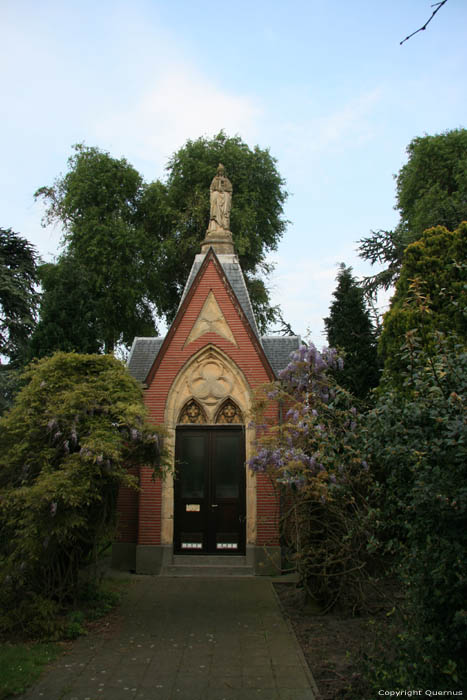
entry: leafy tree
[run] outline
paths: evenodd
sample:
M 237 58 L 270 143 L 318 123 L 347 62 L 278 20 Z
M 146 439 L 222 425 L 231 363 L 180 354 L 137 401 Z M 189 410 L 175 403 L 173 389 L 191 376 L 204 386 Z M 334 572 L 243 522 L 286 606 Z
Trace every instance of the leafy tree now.
M 462 222 L 467 220 L 467 129 L 458 129 L 435 135 L 428 135 L 413 139 L 407 148 L 408 161 L 401 169 L 396 178 L 396 208 L 400 213 L 400 222 L 394 231 L 380 231 L 372 232 L 372 236 L 361 240 L 360 255 L 372 263 L 378 262 L 387 265 L 384 271 L 366 279 L 366 288 L 371 292 L 380 287 L 387 289 L 396 281 L 401 268 L 403 254 L 406 247 L 420 238 L 424 230 L 439 225 L 454 231 Z
M 28 337 L 34 327 L 38 296 L 35 286 L 37 282 L 37 255 L 34 247 L 28 241 L 9 229 L 0 228 L 0 354 L 8 357 L 14 363 L 18 363 Z
M 452 232 L 443 227 L 437 227 L 425 231 L 417 241 L 409 245 L 405 251 L 400 275 L 390 309 L 386 315 L 380 340 L 380 350 L 384 358 L 386 371 L 390 373 L 394 381 L 399 381 L 398 376 L 403 366 L 403 357 L 398 353 L 407 333 L 416 328 L 421 341 L 427 348 L 432 340 L 434 329 L 446 332 L 455 331 L 463 341 L 467 342 L 467 318 L 465 312 L 467 304 L 467 221 Z
M 205 235 L 209 218 L 209 186 L 219 162 L 223 162 L 234 187 L 231 225 L 261 330 L 276 317 L 278 311 L 270 306 L 268 292 L 261 275 L 271 270 L 265 259 L 267 252 L 275 249 L 286 226 L 283 216 L 283 207 L 287 194 L 272 157 L 267 150 L 251 149 L 238 137 L 229 138 L 222 132 L 210 140 L 202 138 L 187 142 L 168 162 L 166 183 L 158 181 L 147 184 L 125 159 L 118 160 L 98 149 L 78 145 L 69 161 L 69 170 L 50 187 L 39 188 L 35 196 L 44 198 L 47 204 L 45 223 L 60 222 L 64 228 L 65 254 L 72 257 L 85 271 L 96 324 L 100 329 L 106 351 L 112 350 L 117 342 L 131 343 L 135 335 L 150 335 L 155 333 L 154 315 L 172 320 L 176 312 L 191 265 Z
M 10 363 L 5 365 L 0 365 L 0 416 L 8 409 L 10 408 L 21 385 L 21 381 L 20 377 L 21 371 L 18 367 L 13 366 L 13 368 Z
M 361 418 L 353 404 L 353 397 L 335 383 L 331 373 L 341 364 L 335 349 L 320 353 L 311 345 L 292 352 L 289 364 L 280 374 L 280 379 L 267 389 L 267 395 L 259 402 L 258 423 L 262 424 L 257 452 L 248 464 L 253 471 L 267 473 L 275 486 L 282 492 L 283 511 L 280 524 L 283 543 L 309 597 L 323 609 L 330 609 L 337 601 L 353 610 L 364 606 L 362 583 L 366 579 L 368 558 L 367 549 L 370 525 L 368 496 L 372 482 L 371 474 L 361 452 L 358 436 L 358 424 Z M 282 424 L 270 426 L 266 432 L 261 411 L 272 400 L 279 400 L 287 409 Z
M 223 131 L 212 139 L 200 138 L 194 141 L 190 140 L 172 156 L 167 167 L 167 200 L 173 216 L 169 235 L 164 242 L 165 259 L 171 263 L 161 271 L 171 296 L 166 300 L 166 312 L 170 318 L 174 315 L 194 256 L 199 250 L 199 246 L 205 235 L 209 218 L 209 186 L 218 165 L 222 162 L 233 185 L 231 224 L 235 244 L 261 330 L 277 317 L 277 311 L 269 306 L 269 295 L 260 274 L 270 272 L 270 266 L 266 262 L 266 254 L 271 250 L 275 250 L 287 224 L 283 216 L 283 207 L 287 196 L 283 180 L 278 173 L 275 160 L 268 151 L 256 147 L 252 150 L 238 137 L 227 137 Z
M 465 418 L 465 406 L 467 398 L 467 355 L 464 342 L 452 333 L 445 335 L 434 330 L 429 344 L 412 330 L 402 350 L 402 390 L 387 380 L 375 406 L 364 422 L 368 458 L 378 475 L 380 506 L 378 535 L 394 562 L 394 572 L 402 583 L 404 598 L 398 605 L 399 621 L 397 641 L 388 651 L 387 657 L 373 660 L 374 688 L 419 687 L 454 689 L 466 687 L 467 619 L 465 604 L 467 593 L 466 530 L 467 502 L 467 424 Z
M 85 270 L 89 296 L 94 308 L 94 323 L 100 327 L 105 351 L 110 353 L 118 342 L 130 345 L 135 335 L 150 335 L 155 333 L 152 309 L 153 260 L 148 253 L 147 236 L 142 226 L 138 225 L 138 206 L 143 190 L 143 181 L 135 169 L 124 159 L 116 160 L 98 149 L 77 145 L 68 162 L 69 170 L 66 175 L 58 178 L 53 187 L 42 187 L 36 193 L 36 197 L 43 197 L 48 204 L 45 223 L 60 222 L 63 226 L 66 251 Z M 76 300 L 77 292 L 70 287 L 72 299 Z
M 363 292 L 352 275 L 352 269 L 341 263 L 337 278 L 337 287 L 333 293 L 334 299 L 330 307 L 330 316 L 324 319 L 328 342 L 329 346 L 336 348 L 344 353 L 344 368 L 335 370 L 335 377 L 338 383 L 359 398 L 364 399 L 370 390 L 378 384 L 379 376 L 376 335 L 365 301 Z
M 38 275 L 43 289 L 39 309 L 40 319 L 31 337 L 28 349 L 29 358 L 38 358 L 52 354 L 59 349 L 66 352 L 95 353 L 103 349 L 103 332 L 95 314 L 95 308 L 86 273 L 86 268 L 82 267 L 78 259 L 72 255 L 62 255 L 56 264 L 48 263 L 38 267 Z
M 39 632 L 47 629 L 48 619 L 61 603 L 75 596 L 79 586 L 79 568 L 93 560 L 99 547 L 113 535 L 116 518 L 116 498 L 120 485 L 136 487 L 136 480 L 127 470 L 142 464 L 152 466 L 159 475 L 162 469 L 159 431 L 147 422 L 140 388 L 120 362 L 110 355 L 87 355 L 57 353 L 51 357 L 34 362 L 25 370 L 23 387 L 10 411 L 0 419 L 0 440 L 2 447 L 0 459 L 0 598 L 4 612 L 0 618 L 3 629 L 18 629 L 25 624 Z

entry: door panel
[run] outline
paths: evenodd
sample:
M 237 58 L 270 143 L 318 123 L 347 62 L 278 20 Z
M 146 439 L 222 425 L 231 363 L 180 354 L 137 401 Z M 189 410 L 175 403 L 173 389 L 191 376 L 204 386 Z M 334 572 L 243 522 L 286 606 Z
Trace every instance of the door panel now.
M 244 432 L 241 427 L 224 427 L 204 428 L 177 428 L 176 449 L 176 458 L 174 543 L 175 551 L 188 554 L 226 554 L 245 553 L 245 485 Z

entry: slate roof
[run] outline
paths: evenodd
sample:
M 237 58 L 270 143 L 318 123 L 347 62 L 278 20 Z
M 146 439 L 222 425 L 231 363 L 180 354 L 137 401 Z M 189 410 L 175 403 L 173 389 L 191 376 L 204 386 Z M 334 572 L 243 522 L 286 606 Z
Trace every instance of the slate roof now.
M 127 364 L 130 374 L 137 380 L 141 382 L 145 381 L 148 373 L 158 353 L 164 339 L 164 337 L 135 337 L 128 359 Z
M 285 368 L 289 362 L 290 354 L 295 350 L 299 348 L 301 344 L 301 340 L 300 336 L 266 336 L 261 339 L 264 351 L 276 375 L 277 376 L 281 370 Z
M 250 299 L 237 255 L 233 254 L 217 254 L 217 257 L 236 296 L 256 336 L 259 338 L 259 334 L 252 308 Z M 180 304 L 182 303 L 192 284 L 204 260 L 206 254 L 198 254 L 196 256 L 187 281 L 181 300 Z
M 131 375 L 140 382 L 144 382 L 150 369 L 158 353 L 164 339 L 163 337 L 151 338 L 135 337 L 129 356 L 127 365 Z M 287 366 L 291 352 L 297 349 L 301 345 L 301 340 L 300 336 L 270 336 L 261 338 L 262 345 L 266 355 L 276 375 Z

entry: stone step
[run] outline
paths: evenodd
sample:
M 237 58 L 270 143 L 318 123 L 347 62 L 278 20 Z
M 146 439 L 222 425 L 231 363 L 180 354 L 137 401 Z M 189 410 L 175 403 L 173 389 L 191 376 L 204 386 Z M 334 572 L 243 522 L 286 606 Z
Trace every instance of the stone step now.
M 249 576 L 254 576 L 254 571 L 253 567 L 247 564 L 247 560 L 245 556 L 231 555 L 174 555 L 172 563 L 168 563 L 162 568 L 161 575 L 165 576 L 222 577 Z
M 177 577 L 181 576 L 190 577 L 241 577 L 254 576 L 254 571 L 253 567 L 245 566 L 229 566 L 207 565 L 202 566 L 192 565 L 174 565 L 166 565 L 161 571 L 160 576 L 173 576 Z
M 246 556 L 238 555 L 232 555 L 173 555 L 173 564 L 178 565 L 185 565 L 208 566 L 216 565 L 233 567 L 232 566 L 247 566 L 247 560 Z

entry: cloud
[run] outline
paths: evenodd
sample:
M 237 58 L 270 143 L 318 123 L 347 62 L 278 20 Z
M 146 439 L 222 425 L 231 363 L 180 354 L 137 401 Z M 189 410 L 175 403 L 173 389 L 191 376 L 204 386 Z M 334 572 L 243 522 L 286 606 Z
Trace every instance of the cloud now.
M 254 140 L 262 110 L 256 101 L 249 97 L 230 93 L 215 84 L 192 67 L 181 63 L 168 67 L 129 109 L 118 114 L 112 114 L 101 120 L 97 127 L 100 139 L 112 142 L 113 151 L 117 145 L 120 150 L 148 161 L 165 162 L 174 150 L 181 147 L 188 138 L 195 139 L 202 135 L 211 136 L 223 129 L 229 134 L 239 134 L 247 141 Z

